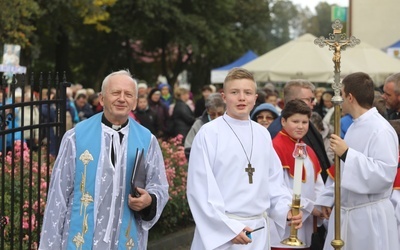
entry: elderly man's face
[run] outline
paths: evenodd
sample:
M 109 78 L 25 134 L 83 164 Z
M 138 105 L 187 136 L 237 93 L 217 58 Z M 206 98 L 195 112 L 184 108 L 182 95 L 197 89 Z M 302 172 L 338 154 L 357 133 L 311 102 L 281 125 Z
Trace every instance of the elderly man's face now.
M 100 104 L 103 106 L 104 114 L 109 121 L 114 124 L 123 124 L 128 118 L 130 112 L 136 108 L 137 104 L 137 97 L 135 84 L 133 79 L 126 75 L 115 75 L 109 78 L 109 82 L 106 86 L 103 93 L 101 93 L 100 98 Z

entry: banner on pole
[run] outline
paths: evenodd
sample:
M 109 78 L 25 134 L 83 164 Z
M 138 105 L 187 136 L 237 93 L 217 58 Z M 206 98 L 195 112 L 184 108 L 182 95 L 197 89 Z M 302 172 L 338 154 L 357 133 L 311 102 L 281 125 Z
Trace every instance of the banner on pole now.
M 338 19 L 343 22 L 347 22 L 347 7 L 333 6 L 331 8 L 331 21 Z

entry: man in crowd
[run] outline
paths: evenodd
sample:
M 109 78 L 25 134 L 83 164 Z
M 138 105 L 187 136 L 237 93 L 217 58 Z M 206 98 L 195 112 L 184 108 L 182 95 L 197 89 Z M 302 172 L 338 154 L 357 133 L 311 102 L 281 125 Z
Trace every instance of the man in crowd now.
M 223 115 L 224 114 L 226 105 L 222 98 L 221 93 L 212 93 L 206 98 L 205 103 L 206 110 L 203 112 L 202 116 L 198 117 L 192 126 L 187 135 L 184 142 L 185 152 L 187 159 L 189 159 L 190 152 L 192 143 L 196 135 L 202 126 L 210 121 Z
M 382 96 L 385 101 L 386 107 L 388 110 L 388 118 L 389 120 L 400 119 L 400 73 L 396 73 L 388 77 L 385 81 L 385 83 L 383 89 L 384 92 Z

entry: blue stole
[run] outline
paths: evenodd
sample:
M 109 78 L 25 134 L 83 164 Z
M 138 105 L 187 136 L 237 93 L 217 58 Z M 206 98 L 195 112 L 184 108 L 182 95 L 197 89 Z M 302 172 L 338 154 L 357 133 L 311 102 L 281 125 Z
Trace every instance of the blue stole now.
M 102 130 L 101 126 L 102 112 L 84 121 L 77 124 L 75 128 L 76 148 L 76 164 L 74 184 L 74 190 L 75 194 L 72 206 L 71 217 L 67 249 L 92 249 L 95 223 L 94 212 L 94 199 L 96 179 L 96 175 L 101 147 Z M 126 188 L 125 193 L 125 201 L 123 205 L 122 216 L 122 224 L 119 232 L 118 249 L 127 249 L 129 250 L 138 248 L 138 237 L 135 218 L 133 211 L 128 207 L 129 191 L 131 186 L 130 181 L 136 157 L 135 153 L 127 153 L 126 177 L 125 184 Z M 144 158 L 147 154 L 147 150 L 150 144 L 151 134 L 148 130 L 129 117 L 128 152 L 136 152 L 136 149 L 144 149 Z

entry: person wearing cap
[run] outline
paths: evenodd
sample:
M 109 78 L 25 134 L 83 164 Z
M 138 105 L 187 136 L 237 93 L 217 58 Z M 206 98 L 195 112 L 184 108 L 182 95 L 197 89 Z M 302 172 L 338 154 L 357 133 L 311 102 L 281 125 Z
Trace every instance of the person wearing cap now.
M 160 85 L 159 83 L 158 89 L 160 90 L 161 94 L 161 99 L 160 99 L 162 103 L 164 103 L 167 107 L 168 110 L 169 108 L 169 107 L 173 102 L 173 96 L 171 94 L 171 88 L 169 84 L 167 83 L 161 83 Z
M 278 112 L 274 106 L 272 104 L 268 103 L 263 103 L 258 106 L 255 109 L 251 115 L 251 119 L 256 122 L 260 124 L 266 128 L 268 128 L 271 123 L 279 116 Z
M 148 85 L 144 82 L 139 82 L 138 85 L 138 96 L 145 95 L 149 94 L 148 93 Z

